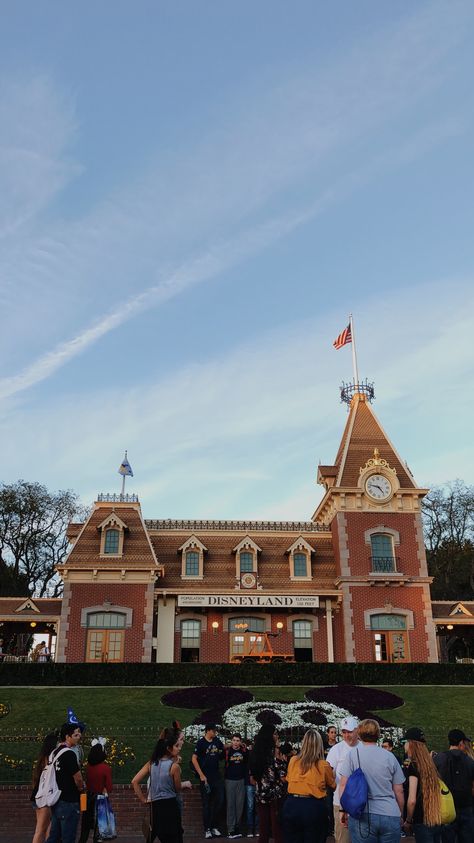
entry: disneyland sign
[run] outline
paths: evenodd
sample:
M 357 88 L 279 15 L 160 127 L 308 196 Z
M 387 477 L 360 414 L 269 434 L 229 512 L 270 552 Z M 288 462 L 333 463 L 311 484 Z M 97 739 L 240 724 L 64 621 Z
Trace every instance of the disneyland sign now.
M 307 595 L 292 595 L 232 594 L 214 595 L 186 594 L 178 596 L 178 606 L 183 607 L 239 608 L 273 608 L 296 609 L 311 609 L 319 607 L 319 597 Z

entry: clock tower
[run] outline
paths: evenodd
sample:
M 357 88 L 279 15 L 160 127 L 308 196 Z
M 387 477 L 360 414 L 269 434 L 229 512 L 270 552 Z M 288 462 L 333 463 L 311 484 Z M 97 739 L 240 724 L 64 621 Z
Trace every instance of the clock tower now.
M 317 479 L 325 488 L 325 495 L 312 517 L 313 521 L 331 529 L 336 565 L 336 583 L 341 595 L 335 641 L 336 661 L 361 662 L 438 662 L 438 657 L 431 608 L 430 592 L 421 518 L 421 502 L 428 490 L 418 486 L 409 468 L 399 455 L 372 410 L 373 385 L 366 383 L 344 385 L 340 396 L 349 406 L 349 413 L 340 445 L 333 465 L 319 465 Z

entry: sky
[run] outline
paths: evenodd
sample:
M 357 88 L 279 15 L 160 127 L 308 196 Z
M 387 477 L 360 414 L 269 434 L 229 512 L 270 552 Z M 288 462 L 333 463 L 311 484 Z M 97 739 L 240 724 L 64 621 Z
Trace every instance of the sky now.
M 375 382 L 375 412 L 422 488 L 460 479 L 473 484 L 472 420 L 474 413 L 473 103 L 472 99 L 474 6 L 470 0 L 382 3 L 377 0 L 294 0 L 138 0 L 68 3 L 58 0 L 0 2 L 0 307 L 0 428 L 3 482 L 39 481 L 52 490 L 73 488 L 87 505 L 101 492 L 120 492 L 119 466 L 126 448 L 134 473 L 125 490 L 139 495 L 145 518 L 309 519 L 323 493 L 316 480 L 317 463 L 333 461 L 347 416 L 338 387 L 352 378 L 351 346 L 336 351 L 331 344 L 353 315 L 360 375 Z

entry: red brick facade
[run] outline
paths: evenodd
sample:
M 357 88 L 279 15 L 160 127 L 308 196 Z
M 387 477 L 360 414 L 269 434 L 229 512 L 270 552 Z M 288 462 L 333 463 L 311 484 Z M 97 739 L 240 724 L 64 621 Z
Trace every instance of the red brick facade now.
M 87 646 L 87 637 L 100 624 L 121 623 L 124 661 L 177 661 L 226 662 L 249 654 L 255 635 L 263 648 L 272 648 L 276 656 L 309 659 L 317 662 L 390 660 L 437 661 L 437 655 L 420 521 L 420 502 L 427 490 L 420 489 L 387 437 L 362 393 L 354 396 L 334 465 L 319 465 L 318 478 L 326 494 L 309 522 L 268 522 L 143 520 L 138 500 L 109 495 L 99 499 L 86 525 L 71 525 L 69 535 L 75 546 L 60 571 L 66 581 L 59 635 L 58 659 L 68 661 L 109 659 L 106 630 L 94 654 Z M 386 548 L 384 557 L 374 556 L 377 540 Z

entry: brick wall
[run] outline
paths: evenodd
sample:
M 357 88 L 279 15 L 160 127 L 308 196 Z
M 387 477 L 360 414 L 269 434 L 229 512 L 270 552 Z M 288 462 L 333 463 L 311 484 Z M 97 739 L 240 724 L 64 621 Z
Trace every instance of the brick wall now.
M 125 629 L 124 662 L 141 662 L 144 654 L 144 623 L 149 620 L 145 615 L 147 584 L 115 583 L 72 583 L 69 616 L 69 637 L 65 650 L 67 662 L 85 662 L 86 642 L 87 630 L 81 626 L 81 610 L 86 607 L 100 605 L 107 601 L 115 605 L 133 609 L 132 627 Z
M 33 835 L 35 824 L 35 812 L 29 801 L 31 788 L 26 785 L 13 787 L 0 785 L 0 843 L 11 843 L 11 841 L 30 841 Z M 116 785 L 113 790 L 111 801 L 116 817 L 118 838 L 125 843 L 127 836 L 141 838 L 141 826 L 144 810 L 129 785 Z M 198 788 L 190 792 L 183 790 L 183 826 L 185 830 L 185 836 L 192 839 L 202 837 L 201 803 Z
M 355 631 L 356 659 L 360 662 L 374 662 L 373 641 L 373 634 L 371 630 L 366 630 L 364 626 L 364 612 L 368 609 L 382 608 L 387 604 L 393 605 L 394 609 L 401 608 L 413 611 L 414 615 L 414 629 L 409 629 L 408 633 L 410 652 L 410 661 L 417 662 L 428 662 L 428 644 L 423 612 L 423 586 L 398 587 L 394 586 L 382 587 L 355 587 L 351 589 Z
M 350 554 L 349 562 L 352 575 L 365 574 L 371 572 L 371 545 L 365 543 L 365 531 L 383 526 L 398 532 L 400 537 L 400 544 L 394 546 L 394 554 L 399 560 L 397 564 L 399 572 L 409 576 L 415 576 L 420 575 L 420 565 L 416 518 L 414 514 L 404 513 L 387 513 L 381 512 L 371 513 L 353 513 L 347 512 L 346 516 L 349 550 Z

